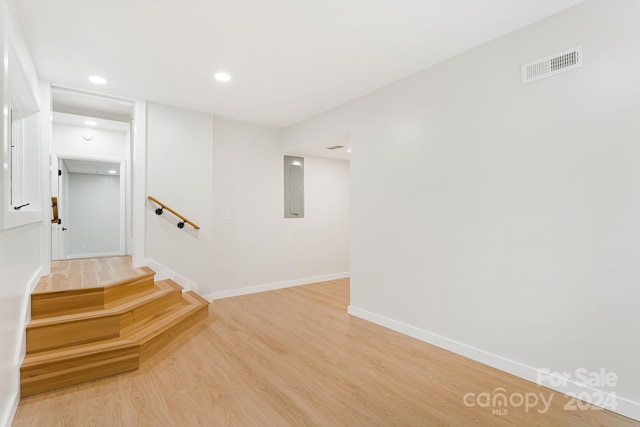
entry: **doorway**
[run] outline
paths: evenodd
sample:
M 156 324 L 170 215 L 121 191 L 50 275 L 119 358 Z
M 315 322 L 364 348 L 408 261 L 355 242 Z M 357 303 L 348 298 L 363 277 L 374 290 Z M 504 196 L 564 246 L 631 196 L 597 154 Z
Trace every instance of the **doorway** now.
M 52 196 L 56 200 L 58 211 L 58 220 L 52 226 L 52 260 L 75 258 L 126 255 L 126 238 L 125 234 L 126 216 L 126 169 L 124 160 L 120 163 L 106 162 L 78 159 L 67 159 L 57 158 L 57 173 L 52 182 Z
M 131 140 L 131 131 L 134 103 L 126 100 L 63 88 L 53 88 L 52 142 L 51 159 L 51 190 L 53 217 L 51 229 L 51 260 L 125 255 L 131 254 L 131 180 L 130 176 Z

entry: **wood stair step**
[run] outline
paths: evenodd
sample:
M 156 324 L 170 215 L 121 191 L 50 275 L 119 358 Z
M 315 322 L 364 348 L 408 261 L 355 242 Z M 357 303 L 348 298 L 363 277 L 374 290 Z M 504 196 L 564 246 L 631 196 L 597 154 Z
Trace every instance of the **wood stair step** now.
M 21 367 L 21 397 L 28 396 L 57 389 L 76 384 L 138 369 L 139 365 L 139 344 L 117 338 L 106 342 L 92 343 L 61 349 L 27 355 Z
M 102 309 L 105 305 L 137 294 L 141 294 L 153 289 L 155 272 L 147 267 L 142 269 L 143 273 L 135 276 L 109 285 L 87 288 L 58 291 L 49 291 L 33 293 L 31 297 L 31 315 L 33 319 L 69 314 L 74 314 Z
M 120 336 L 121 329 L 152 316 L 181 301 L 181 288 L 175 282 L 167 281 L 160 281 L 155 284 L 153 290 L 138 294 L 107 304 L 108 308 L 91 311 L 34 319 L 27 325 L 26 336 L 26 350 L 28 354 L 55 348 L 102 340 Z
M 110 285 L 104 287 L 104 304 L 108 304 L 128 296 L 134 295 L 149 289 L 153 289 L 154 283 L 155 272 L 147 267 L 143 268 L 148 272 L 134 279 L 126 281 L 122 281 L 118 283 Z
M 72 361 L 87 357 L 89 355 L 97 355 L 129 347 L 135 347 L 136 343 L 124 338 L 119 337 L 111 339 L 103 340 L 98 342 L 86 343 L 68 347 L 43 351 L 26 355 L 22 364 L 22 371 L 31 371 L 37 367 L 46 364 L 52 365 L 58 363 L 63 363 L 66 361 Z
M 203 299 L 193 292 L 187 292 L 183 294 L 183 300 L 181 305 L 169 311 L 165 314 L 152 322 L 147 323 L 145 327 L 130 331 L 126 336 L 127 339 L 139 343 L 140 347 L 140 357 L 141 363 L 147 360 L 158 352 L 163 346 L 189 327 L 208 315 L 208 308 L 209 302 Z
M 107 339 L 119 336 L 120 332 L 120 319 L 119 314 L 101 310 L 87 313 L 80 313 L 81 317 L 64 316 L 66 319 L 55 318 L 48 322 L 41 322 L 37 324 L 28 324 L 26 332 L 26 350 L 27 354 L 83 343 Z
M 131 325 L 141 322 L 150 317 L 153 317 L 156 313 L 164 311 L 172 306 L 181 302 L 183 288 L 171 280 L 163 280 L 155 283 L 155 288 L 157 291 L 147 298 L 143 297 L 133 297 L 133 299 L 123 300 L 108 304 L 109 309 L 120 313 L 120 328 L 121 330 Z M 145 303 L 141 303 L 144 298 Z

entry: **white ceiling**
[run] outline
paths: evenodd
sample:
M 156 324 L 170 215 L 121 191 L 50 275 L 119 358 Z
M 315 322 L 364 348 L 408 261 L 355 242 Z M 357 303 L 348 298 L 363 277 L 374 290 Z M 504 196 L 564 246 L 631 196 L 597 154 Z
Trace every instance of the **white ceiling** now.
M 284 127 L 337 106 L 464 51 L 581 2 L 577 0 L 138 0 L 8 0 L 27 39 L 40 77 L 62 86 L 97 91 L 123 97 L 145 99 L 275 127 Z M 230 72 L 234 79 L 226 84 L 215 82 L 212 74 L 221 70 Z M 98 88 L 87 81 L 88 75 L 100 74 L 108 79 L 107 85 Z

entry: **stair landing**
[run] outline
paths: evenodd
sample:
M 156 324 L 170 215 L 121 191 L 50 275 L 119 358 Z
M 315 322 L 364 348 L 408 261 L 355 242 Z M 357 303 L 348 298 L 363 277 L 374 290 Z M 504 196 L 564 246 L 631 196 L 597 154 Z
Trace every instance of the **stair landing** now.
M 101 287 L 146 274 L 150 270 L 146 267 L 134 268 L 130 256 L 109 257 L 78 259 L 52 261 L 50 274 L 41 278 L 34 290 L 33 294 L 48 292 L 53 292 Z

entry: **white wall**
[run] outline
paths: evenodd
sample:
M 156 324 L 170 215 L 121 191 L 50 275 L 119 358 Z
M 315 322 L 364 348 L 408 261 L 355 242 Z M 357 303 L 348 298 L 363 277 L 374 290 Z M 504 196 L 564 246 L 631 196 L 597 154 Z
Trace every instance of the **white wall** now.
M 154 261 L 179 274 L 197 285 L 211 286 L 212 225 L 213 221 L 212 200 L 212 155 L 213 119 L 211 115 L 150 103 L 147 108 L 147 158 L 146 195 L 151 195 L 187 217 L 202 228 L 197 232 L 187 225 L 182 231 L 176 227 L 178 220 L 169 211 L 158 217 L 154 212 L 156 206 L 147 200 L 146 218 L 145 257 Z
M 69 190 L 68 195 L 69 211 L 67 225 L 68 229 L 65 233 L 65 240 L 69 240 L 69 258 L 74 258 L 90 256 L 101 256 L 114 255 L 120 253 L 120 181 L 119 176 L 98 175 L 75 173 L 69 173 L 68 178 Z
M 615 389 L 621 413 L 640 419 L 640 319 L 637 308 L 640 273 L 640 126 L 640 81 L 636 76 L 640 65 L 640 2 L 631 0 L 587 2 L 487 44 L 284 131 L 284 145 L 290 147 L 349 132 L 354 148 L 351 161 L 352 187 L 351 313 L 408 333 L 530 379 L 535 379 L 535 368 L 548 368 L 556 372 L 574 372 L 578 368 L 615 372 L 619 379 Z M 520 64 L 582 43 L 585 68 L 524 86 L 520 82 Z
M 62 158 L 75 158 L 117 160 L 123 160 L 128 158 L 129 135 L 125 132 L 69 125 L 67 124 L 53 123 L 53 152 Z M 93 137 L 91 141 L 85 141 L 83 137 L 87 133 Z
M 48 229 L 42 220 L 30 224 L 5 230 L 0 230 L 0 344 L 0 399 L 0 426 L 9 425 L 19 399 L 19 368 L 24 352 L 24 333 L 26 320 L 29 316 L 28 304 L 30 292 L 42 273 L 49 269 L 44 260 L 48 257 L 47 247 L 43 243 L 47 238 Z M 34 92 L 39 99 L 42 116 L 49 118 L 49 93 L 47 85 L 39 84 L 27 50 L 22 42 L 19 30 L 12 25 L 4 1 L 0 0 L 0 57 L 5 57 L 6 43 L 10 35 L 25 67 L 25 72 L 28 84 L 34 88 Z M 49 180 L 44 168 L 40 172 L 41 201 L 46 206 L 46 197 Z M 46 158 L 49 141 L 45 125 L 39 139 L 41 160 Z M 6 81 L 3 69 L 0 69 L 0 104 L 6 105 L 6 87 L 11 82 Z M 0 124 L 0 145 L 6 148 L 6 123 Z M 45 209 L 42 215 L 47 216 L 51 213 Z
M 182 230 L 176 228 L 176 220 L 169 212 L 157 217 L 151 203 L 147 203 L 146 222 L 146 257 L 177 274 L 211 299 L 345 275 L 348 271 L 349 168 L 347 162 L 309 158 L 305 159 L 306 199 L 307 206 L 305 219 L 284 219 L 283 158 L 279 130 L 220 118 L 214 118 L 210 115 L 149 103 L 147 110 L 147 193 L 157 198 L 202 227 L 197 233 L 187 226 Z
M 305 218 L 284 218 L 283 161 L 284 153 L 280 141 L 280 131 L 268 128 L 216 117 L 214 125 L 213 185 L 214 215 L 214 235 L 213 256 L 215 279 L 212 289 L 214 297 L 234 295 L 242 288 L 280 283 L 316 277 L 320 280 L 325 276 L 349 274 L 348 242 L 349 232 L 349 167 L 348 162 L 310 157 L 305 157 Z
M 0 232 L 0 343 L 0 379 L 0 422 L 4 423 L 18 401 L 19 379 L 19 369 L 22 359 L 21 354 L 22 338 L 25 325 L 25 319 L 30 288 L 39 279 L 42 266 L 40 254 L 41 236 L 41 222 Z

